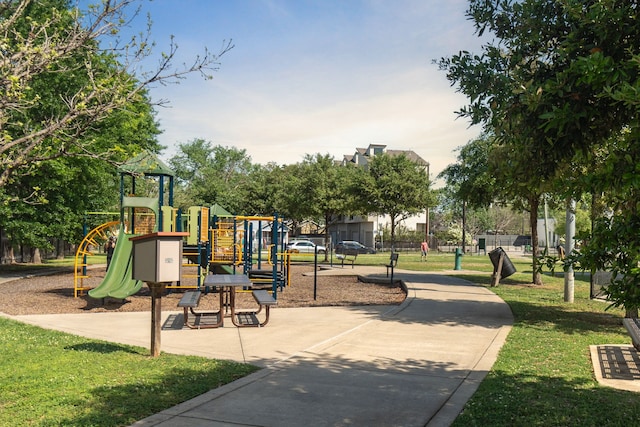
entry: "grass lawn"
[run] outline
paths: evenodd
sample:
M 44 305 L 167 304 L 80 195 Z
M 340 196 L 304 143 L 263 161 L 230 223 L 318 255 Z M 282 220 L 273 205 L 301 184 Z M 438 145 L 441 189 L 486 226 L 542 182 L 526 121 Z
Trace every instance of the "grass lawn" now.
M 589 345 L 630 344 L 631 340 L 621 322 L 624 313 L 617 308 L 606 311 L 607 303 L 590 299 L 588 275 L 575 274 L 575 303 L 564 303 L 564 277 L 544 276 L 544 287 L 530 286 L 532 272 L 530 261 L 513 258 L 518 273 L 502 281 L 498 287 L 489 288 L 509 304 L 514 314 L 515 324 L 492 369 L 454 424 L 460 426 L 616 426 L 635 424 L 640 417 L 640 394 L 600 386 L 595 379 L 589 351 Z M 458 276 L 489 287 L 490 274 Z M 475 267 L 481 257 L 468 257 L 463 260 L 463 269 Z
M 588 345 L 631 344 L 621 322 L 623 313 L 616 308 L 605 312 L 606 303 L 589 299 L 589 284 L 586 276 L 576 275 L 575 303 L 563 303 L 563 277 L 544 276 L 545 286 L 532 287 L 530 258 L 510 257 L 518 272 L 491 289 L 509 304 L 515 316 L 515 322 L 494 366 L 455 422 L 455 426 L 601 426 L 634 425 L 640 417 L 640 394 L 600 386 L 594 378 Z M 87 339 L 25 325 L 0 318 L 0 425 L 67 426 L 99 426 L 126 425 L 252 372 L 257 368 L 246 365 L 200 358 L 164 354 L 154 359 L 147 356 L 149 350 Z M 425 271 L 454 270 L 454 255 L 430 253 L 428 262 L 421 262 L 419 253 L 400 253 L 398 268 Z M 487 256 L 464 255 L 460 277 L 488 287 L 492 266 Z M 356 264 L 384 265 L 388 262 L 389 253 L 357 256 Z
M 195 357 L 164 354 L 156 358 L 149 358 L 147 349 L 93 340 L 22 324 L 0 317 L 0 347 L 2 351 L 0 362 L 0 426 L 118 426 L 127 425 L 258 370 L 253 366 L 232 362 Z

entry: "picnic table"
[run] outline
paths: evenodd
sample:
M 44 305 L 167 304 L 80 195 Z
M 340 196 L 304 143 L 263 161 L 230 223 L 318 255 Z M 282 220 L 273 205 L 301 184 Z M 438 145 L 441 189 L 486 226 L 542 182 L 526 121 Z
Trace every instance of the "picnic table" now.
M 215 328 L 223 326 L 225 317 L 230 317 L 235 327 L 256 327 L 265 326 L 269 319 L 270 306 L 277 304 L 275 300 L 268 292 L 261 290 L 253 290 L 252 295 L 258 306 L 258 310 L 238 310 L 236 306 L 236 288 L 251 289 L 252 284 L 248 276 L 241 274 L 212 274 L 205 277 L 204 284 L 205 288 L 216 288 L 219 292 L 219 310 L 204 312 L 195 312 L 202 296 L 202 291 L 187 291 L 177 306 L 184 308 L 184 324 L 192 329 Z M 210 323 L 203 322 L 203 317 L 215 316 L 215 323 Z M 265 309 L 265 319 L 261 322 L 256 316 Z M 188 318 L 189 312 L 195 316 L 195 323 L 190 323 Z

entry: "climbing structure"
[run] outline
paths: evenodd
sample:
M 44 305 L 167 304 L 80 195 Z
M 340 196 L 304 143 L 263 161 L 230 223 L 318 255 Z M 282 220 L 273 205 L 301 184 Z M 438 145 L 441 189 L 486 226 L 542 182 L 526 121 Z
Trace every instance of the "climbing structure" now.
M 89 279 L 88 268 L 88 257 L 93 256 L 98 248 L 102 247 L 109 237 L 117 235 L 116 231 L 121 221 L 110 221 L 96 227 L 87 233 L 79 245 L 76 251 L 74 266 L 74 297 L 80 296 L 93 287 L 85 285 L 85 279 Z
M 146 234 L 158 231 L 163 231 L 165 226 L 171 227 L 171 223 L 173 219 L 171 207 L 173 203 L 173 172 L 151 152 L 144 152 L 124 164 L 119 168 L 120 180 L 120 217 L 117 244 L 108 270 L 104 278 L 98 286 L 88 291 L 89 296 L 96 298 L 110 297 L 119 299 L 123 299 L 138 292 L 143 284 L 139 281 L 131 278 L 132 262 L 132 247 L 130 238 L 137 235 Z M 87 287 L 81 286 L 74 286 L 84 291 Z M 142 183 L 138 182 L 141 178 L 145 179 Z

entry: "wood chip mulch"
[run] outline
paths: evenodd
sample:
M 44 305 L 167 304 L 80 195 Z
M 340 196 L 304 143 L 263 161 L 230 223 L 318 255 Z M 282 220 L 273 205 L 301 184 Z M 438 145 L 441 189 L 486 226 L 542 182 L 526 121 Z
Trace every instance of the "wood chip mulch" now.
M 125 300 L 97 300 L 85 295 L 74 299 L 74 276 L 71 272 L 16 280 L 0 284 L 0 312 L 12 315 L 71 313 L 150 311 L 151 301 L 149 290 L 145 284 L 141 291 Z M 278 307 L 346 306 L 363 305 L 397 305 L 403 302 L 407 294 L 398 286 L 359 282 L 356 276 L 317 276 L 314 300 L 314 276 L 302 274 L 313 272 L 313 266 L 292 266 L 291 284 L 277 295 Z M 178 302 L 182 296 L 182 291 L 172 291 L 162 297 L 162 311 L 176 311 Z M 88 272 L 92 277 L 85 280 L 85 285 L 97 286 L 105 275 L 103 269 L 93 269 Z M 217 305 L 217 295 L 209 295 L 203 299 L 199 308 L 206 309 Z M 254 303 L 250 293 L 242 293 L 239 297 L 239 305 L 249 307 Z

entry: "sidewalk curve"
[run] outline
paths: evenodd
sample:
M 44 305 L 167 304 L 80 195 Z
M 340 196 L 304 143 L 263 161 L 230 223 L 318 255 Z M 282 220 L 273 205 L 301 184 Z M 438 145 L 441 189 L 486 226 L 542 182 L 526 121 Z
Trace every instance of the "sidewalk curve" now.
M 274 308 L 267 327 L 238 329 L 228 321 L 223 328 L 203 330 L 182 330 L 182 316 L 180 312 L 163 313 L 161 351 L 240 361 L 261 366 L 262 370 L 138 422 L 135 426 L 347 426 L 448 426 L 455 419 L 493 364 L 513 322 L 512 314 L 507 304 L 489 290 L 466 281 L 441 275 L 396 270 L 394 278 L 403 280 L 408 290 L 407 300 L 400 306 L 325 307 L 309 308 Z M 10 316 L 19 321 L 89 337 L 150 348 L 150 312 Z

